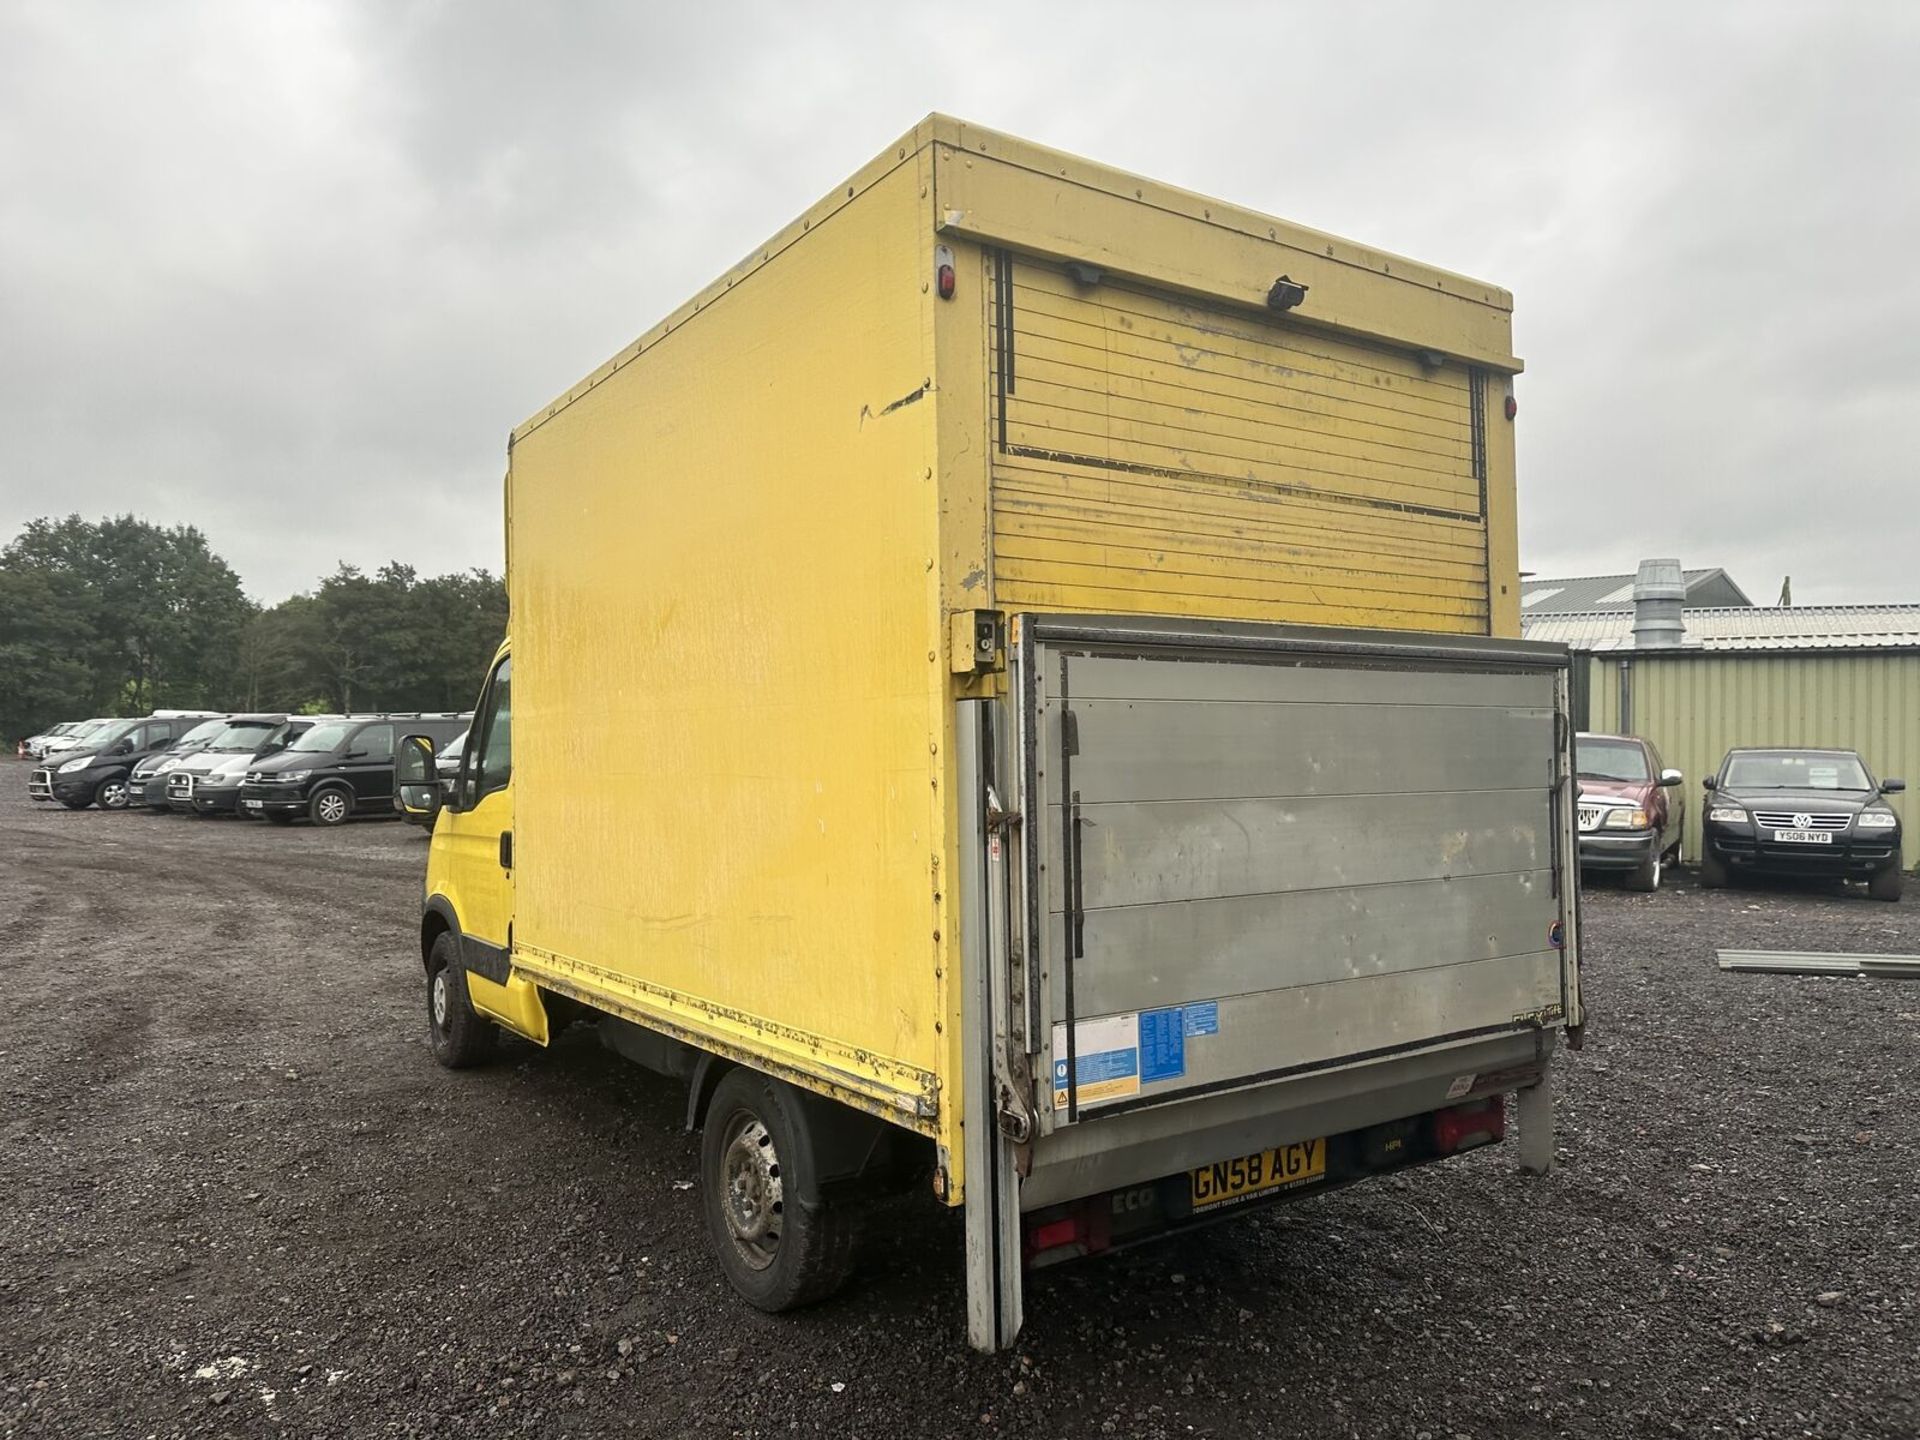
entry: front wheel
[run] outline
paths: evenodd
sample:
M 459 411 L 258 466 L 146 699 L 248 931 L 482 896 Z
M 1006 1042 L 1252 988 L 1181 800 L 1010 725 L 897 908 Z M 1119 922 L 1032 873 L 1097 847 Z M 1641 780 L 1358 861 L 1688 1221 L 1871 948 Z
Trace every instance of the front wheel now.
M 449 930 L 437 937 L 430 952 L 427 976 L 427 1001 L 429 1040 L 435 1059 L 448 1069 L 470 1068 L 491 1058 L 497 1048 L 499 1033 L 494 1025 L 479 1015 L 472 1007 L 456 937 Z
M 1656 839 L 1650 847 L 1648 856 L 1626 877 L 1626 888 L 1638 892 L 1653 892 L 1658 890 L 1662 873 L 1662 860 Z
M 703 1207 L 708 1230 L 724 1273 L 735 1289 L 759 1310 L 778 1313 L 821 1300 L 838 1290 L 852 1271 L 857 1238 L 857 1217 L 845 1206 L 807 1199 L 803 1177 L 810 1169 L 812 1158 L 802 1153 L 805 1132 L 796 1119 L 797 1099 L 789 1086 L 745 1067 L 731 1070 L 721 1079 L 712 1097 L 702 1139 Z
M 95 792 L 94 801 L 101 809 L 118 811 L 126 809 L 130 801 L 131 794 L 128 782 L 125 778 L 111 778 L 101 782 Z
M 1891 902 L 1900 900 L 1903 892 L 1904 876 L 1897 858 L 1884 869 L 1870 877 L 1868 884 L 1868 894 L 1873 899 Z
M 1725 887 L 1728 879 L 1726 867 L 1710 846 L 1703 844 L 1698 869 L 1698 882 L 1702 889 L 1716 889 Z
M 338 788 L 327 788 L 316 793 L 309 802 L 309 817 L 314 825 L 330 827 L 344 823 L 350 816 L 352 809 L 351 799 L 346 792 Z

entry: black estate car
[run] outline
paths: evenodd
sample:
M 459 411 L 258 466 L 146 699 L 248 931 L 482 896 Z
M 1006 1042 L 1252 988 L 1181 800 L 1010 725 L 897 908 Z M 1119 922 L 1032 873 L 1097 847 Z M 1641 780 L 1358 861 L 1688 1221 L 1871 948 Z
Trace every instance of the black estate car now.
M 1899 900 L 1903 883 L 1900 820 L 1883 797 L 1904 790 L 1902 780 L 1876 780 L 1855 751 L 1806 749 L 1735 749 L 1726 754 L 1717 773 L 1703 782 L 1707 792 L 1699 882 L 1706 887 L 1724 886 L 1731 874 L 1770 874 L 1864 880 L 1874 899 Z
M 319 723 L 249 769 L 239 792 L 239 812 L 286 825 L 303 815 L 317 825 L 338 825 L 356 814 L 393 815 L 395 745 L 399 733 L 426 734 L 440 745 L 452 740 L 468 727 L 470 715 L 393 715 L 344 717 Z

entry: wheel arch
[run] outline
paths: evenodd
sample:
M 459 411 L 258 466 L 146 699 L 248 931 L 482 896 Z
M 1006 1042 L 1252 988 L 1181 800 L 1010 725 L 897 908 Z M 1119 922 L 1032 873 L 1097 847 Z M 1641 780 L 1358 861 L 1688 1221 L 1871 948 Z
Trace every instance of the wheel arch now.
M 458 947 L 464 936 L 451 902 L 436 894 L 428 899 L 423 910 L 420 925 L 420 952 L 423 969 L 430 963 L 432 949 L 442 934 L 452 934 Z

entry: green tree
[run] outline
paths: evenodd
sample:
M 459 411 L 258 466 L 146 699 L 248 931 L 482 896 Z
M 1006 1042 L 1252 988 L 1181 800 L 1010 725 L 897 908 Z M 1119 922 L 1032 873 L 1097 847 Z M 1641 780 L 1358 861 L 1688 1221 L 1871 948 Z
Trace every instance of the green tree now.
M 69 577 L 35 567 L 0 562 L 0 737 L 11 743 L 61 721 L 96 714 L 103 704 L 99 685 L 85 658 L 93 641 L 92 598 Z
M 128 515 L 88 522 L 73 516 L 34 520 L 0 554 L 0 567 L 12 572 L 37 571 L 65 595 L 84 596 L 91 632 L 70 654 L 91 673 L 97 702 L 134 712 L 164 706 L 193 707 L 225 702 L 234 671 L 239 637 L 253 609 L 230 566 L 211 551 L 202 532 L 191 526 L 160 527 Z

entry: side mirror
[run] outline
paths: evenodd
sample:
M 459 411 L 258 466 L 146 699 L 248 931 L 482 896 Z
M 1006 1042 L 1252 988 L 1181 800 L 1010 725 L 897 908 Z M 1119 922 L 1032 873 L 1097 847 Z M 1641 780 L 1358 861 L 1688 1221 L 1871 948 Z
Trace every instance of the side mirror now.
M 1714 791 L 1717 787 L 1717 779 L 1713 776 L 1709 776 L 1702 780 L 1703 788 L 1708 791 Z
M 430 827 L 445 804 L 445 797 L 436 774 L 432 739 L 423 735 L 408 735 L 401 738 L 395 753 L 395 807 L 406 817 L 422 817 Z
M 1669 768 L 1661 772 L 1658 783 L 1662 787 L 1680 786 L 1683 782 L 1683 773 L 1677 769 Z
M 1881 782 L 1880 788 L 1883 793 L 1899 793 L 1904 791 L 1906 787 L 1903 779 L 1886 779 Z

